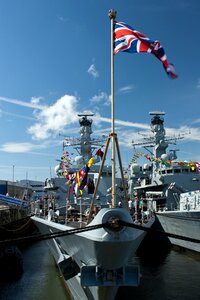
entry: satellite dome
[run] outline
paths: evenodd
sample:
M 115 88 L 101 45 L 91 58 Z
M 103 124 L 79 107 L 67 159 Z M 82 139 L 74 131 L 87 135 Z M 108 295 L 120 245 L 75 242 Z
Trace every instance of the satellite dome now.
M 131 172 L 131 176 L 132 175 L 136 173 L 139 173 L 140 169 L 140 165 L 135 163 L 134 163 L 130 165 L 132 166 L 130 168 Z
M 145 163 L 143 166 L 143 169 L 146 170 L 150 170 L 151 166 L 149 164 Z
M 58 176 L 61 171 L 60 166 L 61 165 L 56 165 L 54 169 L 55 172 Z
M 161 160 L 165 161 L 169 159 L 169 155 L 167 154 L 162 154 L 161 156 Z
M 83 164 L 83 157 L 81 156 L 76 156 L 74 159 L 74 163 L 78 166 Z

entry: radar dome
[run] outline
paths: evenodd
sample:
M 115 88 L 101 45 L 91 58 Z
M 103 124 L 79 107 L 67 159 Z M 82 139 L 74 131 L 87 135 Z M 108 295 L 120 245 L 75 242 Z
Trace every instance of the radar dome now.
M 74 159 L 74 163 L 78 166 L 83 164 L 83 157 L 81 156 L 76 156 Z
M 152 167 L 148 164 L 146 162 L 143 166 L 143 169 L 146 170 L 150 170 L 151 168 Z
M 61 169 L 60 170 L 60 165 L 56 165 L 54 169 L 55 173 L 55 174 L 60 175 Z
M 138 164 L 135 163 L 131 164 L 130 171 L 131 169 L 131 175 L 138 173 L 139 173 L 140 169 L 140 165 Z
M 162 160 L 165 161 L 169 159 L 169 155 L 167 154 L 162 154 L 161 157 Z

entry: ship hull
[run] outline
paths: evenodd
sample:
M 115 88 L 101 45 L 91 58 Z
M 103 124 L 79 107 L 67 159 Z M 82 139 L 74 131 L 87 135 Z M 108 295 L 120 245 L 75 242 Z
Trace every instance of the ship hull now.
M 159 221 L 165 232 L 166 232 L 182 236 L 199 240 L 200 224 L 200 209 L 199 211 L 195 210 L 191 211 L 172 211 L 155 213 Z M 184 240 L 169 237 L 170 242 L 174 245 L 191 250 L 196 252 L 200 252 L 200 244 Z
M 128 264 L 133 257 L 145 235 L 144 231 L 128 227 L 124 227 L 117 231 L 103 228 L 50 239 L 48 240 L 48 244 L 57 264 L 61 271 L 65 281 L 74 299 L 110 300 L 114 299 L 119 286 L 126 285 L 138 286 L 140 276 L 138 266 Z M 114 216 L 121 220 L 132 223 L 132 219 L 127 211 L 121 208 L 111 209 L 101 209 L 90 225 L 93 225 L 105 223 Z M 42 234 L 64 231 L 72 229 L 70 226 L 63 225 L 39 218 L 34 216 L 32 219 Z

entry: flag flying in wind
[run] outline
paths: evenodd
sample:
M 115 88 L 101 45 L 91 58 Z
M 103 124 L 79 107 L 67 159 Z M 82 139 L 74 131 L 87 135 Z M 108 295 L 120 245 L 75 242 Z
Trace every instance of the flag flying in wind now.
M 141 33 L 123 22 L 120 22 L 114 21 L 114 54 L 118 53 L 120 51 L 132 53 L 137 53 L 144 52 L 153 54 L 156 57 L 161 61 L 166 72 L 171 79 L 175 79 L 177 76 L 176 72 L 175 74 L 174 66 L 168 62 L 167 57 L 163 48 L 158 40 L 153 41 Z

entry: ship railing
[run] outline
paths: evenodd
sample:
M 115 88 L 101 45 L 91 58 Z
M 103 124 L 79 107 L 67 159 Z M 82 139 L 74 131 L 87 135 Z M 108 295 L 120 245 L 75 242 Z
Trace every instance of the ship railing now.
M 148 223 L 151 218 L 155 216 L 154 215 L 155 210 L 152 205 L 149 205 L 149 202 L 145 201 L 145 199 L 143 199 L 139 201 L 133 201 L 135 202 L 133 206 L 130 210 L 130 213 L 132 217 L 133 221 L 135 224 L 139 224 L 144 225 L 142 224 Z

